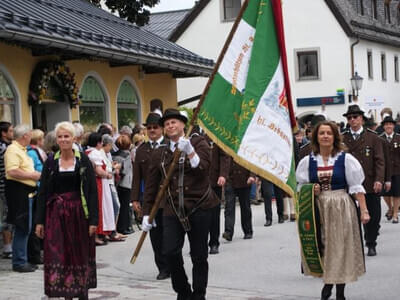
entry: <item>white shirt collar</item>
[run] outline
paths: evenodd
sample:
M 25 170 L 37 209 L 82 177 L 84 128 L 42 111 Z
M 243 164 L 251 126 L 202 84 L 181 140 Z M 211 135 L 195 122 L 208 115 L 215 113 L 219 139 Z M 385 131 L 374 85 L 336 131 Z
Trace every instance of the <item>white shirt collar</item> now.
M 163 140 L 164 138 L 162 135 L 158 140 L 154 141 L 151 141 L 150 139 L 150 143 L 154 143 L 155 142 L 157 147 L 158 146 L 159 146 Z
M 179 140 L 176 142 L 175 142 L 171 140 L 170 141 L 170 149 L 173 153 L 175 150 L 175 146 L 176 148 L 175 143 L 176 145 L 179 141 Z M 183 135 L 182 137 L 184 137 Z
M 385 133 L 386 138 L 391 138 L 392 140 L 394 136 L 394 132 L 390 135 L 389 135 Z
M 353 131 L 350 127 L 350 131 L 352 135 L 357 134 L 361 135 L 360 134 L 362 133 L 363 129 L 362 125 L 358 131 Z
M 170 143 L 170 149 L 173 153 L 175 150 L 175 144 L 177 144 L 177 143 L 171 140 Z

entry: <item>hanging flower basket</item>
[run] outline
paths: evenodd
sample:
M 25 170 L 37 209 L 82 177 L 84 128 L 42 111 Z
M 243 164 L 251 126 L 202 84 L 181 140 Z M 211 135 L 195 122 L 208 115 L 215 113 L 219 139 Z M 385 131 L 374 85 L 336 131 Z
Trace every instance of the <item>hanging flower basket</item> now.
M 54 81 L 61 92 L 64 100 L 69 102 L 71 108 L 75 107 L 80 104 L 80 97 L 78 94 L 78 88 L 75 79 L 75 74 L 70 72 L 69 67 L 65 65 L 65 62 L 61 61 L 48 61 L 44 62 L 40 62 L 36 67 L 32 75 L 31 80 L 29 94 L 29 104 L 32 105 L 40 104 L 45 97 L 51 79 Z

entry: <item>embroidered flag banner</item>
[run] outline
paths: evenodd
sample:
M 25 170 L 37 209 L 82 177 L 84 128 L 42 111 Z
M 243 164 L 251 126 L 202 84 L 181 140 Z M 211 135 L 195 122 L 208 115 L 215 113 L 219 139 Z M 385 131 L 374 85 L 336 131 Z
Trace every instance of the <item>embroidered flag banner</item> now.
M 295 193 L 296 185 L 292 130 L 296 125 L 291 102 L 284 37 L 281 0 L 253 0 L 245 2 L 241 12 L 237 27 L 215 74 L 199 111 L 198 120 L 201 126 L 212 140 L 244 167 L 274 183 L 293 197 Z

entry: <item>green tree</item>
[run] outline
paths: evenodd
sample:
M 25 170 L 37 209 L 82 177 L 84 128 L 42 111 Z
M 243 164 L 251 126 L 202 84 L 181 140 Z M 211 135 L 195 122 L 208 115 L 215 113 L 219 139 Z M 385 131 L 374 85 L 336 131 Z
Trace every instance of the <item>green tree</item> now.
M 150 11 L 144 7 L 149 7 L 149 8 L 153 7 L 161 1 L 159 0 L 105 0 L 104 3 L 113 13 L 117 11 L 120 17 L 138 25 L 138 26 L 142 26 L 148 23 L 150 14 Z M 102 0 L 86 0 L 99 7 Z

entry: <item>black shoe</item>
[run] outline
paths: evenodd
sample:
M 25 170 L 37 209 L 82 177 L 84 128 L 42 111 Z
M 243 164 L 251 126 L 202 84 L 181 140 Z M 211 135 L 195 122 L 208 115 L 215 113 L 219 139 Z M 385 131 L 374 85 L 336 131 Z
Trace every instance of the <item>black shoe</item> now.
M 375 247 L 369 247 L 368 249 L 367 256 L 376 256 L 377 254 Z
M 399 222 L 398 218 L 393 218 L 392 223 L 395 224 L 399 223 Z
M 170 274 L 166 272 L 161 272 L 157 275 L 156 279 L 159 280 L 163 280 L 169 278 L 170 278 Z
M 392 218 L 393 217 L 391 211 L 387 211 L 389 212 L 385 212 L 387 213 L 385 215 L 387 219 L 389 222 Z
M 43 263 L 43 258 L 39 257 L 38 257 L 36 258 L 35 258 L 28 260 L 29 263 L 33 265 L 42 265 Z
M 33 269 L 37 270 L 38 269 L 38 265 L 37 264 L 29 263 L 28 263 Z
M 191 296 L 192 294 L 190 291 L 190 294 L 186 294 L 188 293 L 184 294 L 178 293 L 177 298 L 177 300 L 191 300 Z
M 247 233 L 244 235 L 244 239 L 252 239 L 253 236 L 252 233 Z
M 12 252 L 3 252 L 2 258 L 5 259 L 12 259 Z
M 25 265 L 16 265 L 12 267 L 13 271 L 22 273 L 33 272 L 36 270 L 32 265 L 28 264 L 23 264 Z
M 284 223 L 284 217 L 282 216 L 278 216 L 278 223 Z
M 210 246 L 210 249 L 209 254 L 218 254 L 219 252 L 218 246 L 214 245 Z
M 122 231 L 123 236 L 124 235 L 128 235 L 134 233 L 134 230 L 133 229 L 130 229 Z
M 263 225 L 267 227 L 272 225 L 272 220 L 266 220 L 265 224 Z
M 232 241 L 232 235 L 230 233 L 226 232 L 224 232 L 222 236 L 225 240 L 230 241 Z

